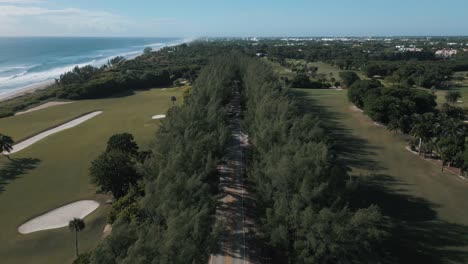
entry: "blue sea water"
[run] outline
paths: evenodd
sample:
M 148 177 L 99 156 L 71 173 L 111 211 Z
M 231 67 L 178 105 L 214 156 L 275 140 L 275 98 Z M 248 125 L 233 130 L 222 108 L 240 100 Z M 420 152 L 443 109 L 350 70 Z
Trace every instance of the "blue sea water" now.
M 173 45 L 185 42 L 185 40 L 178 38 L 114 38 L 70 37 L 66 38 L 56 37 L 0 37 L 0 95 L 5 94 L 9 94 L 15 90 L 36 84 L 52 80 L 58 77 L 63 73 L 70 70 L 74 67 L 87 65 L 100 66 L 106 63 L 111 58 L 118 56 L 123 56 L 127 58 L 132 58 L 140 55 L 145 47 L 151 47 L 156 50 L 168 45 Z

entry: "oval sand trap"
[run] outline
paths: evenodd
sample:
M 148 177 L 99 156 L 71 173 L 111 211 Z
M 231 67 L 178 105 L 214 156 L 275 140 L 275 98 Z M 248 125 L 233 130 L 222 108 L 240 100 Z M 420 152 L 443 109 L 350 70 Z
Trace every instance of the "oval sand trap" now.
M 33 219 L 25 223 L 18 228 L 18 232 L 22 234 L 26 234 L 34 232 L 43 230 L 54 229 L 63 227 L 68 226 L 70 220 L 74 218 L 78 218 L 82 219 L 95 210 L 99 207 L 99 203 L 95 201 L 91 200 L 82 200 L 60 207 L 40 216 Z
M 165 115 L 159 114 L 161 115 L 156 115 L 152 117 L 153 120 L 162 119 L 166 117 Z
M 39 141 L 44 138 L 48 136 L 56 133 L 76 126 L 102 113 L 102 111 L 96 111 L 75 119 L 59 126 L 41 133 L 30 138 L 19 143 L 14 145 L 12 150 L 10 153 L 11 154 L 15 153 L 24 149 Z

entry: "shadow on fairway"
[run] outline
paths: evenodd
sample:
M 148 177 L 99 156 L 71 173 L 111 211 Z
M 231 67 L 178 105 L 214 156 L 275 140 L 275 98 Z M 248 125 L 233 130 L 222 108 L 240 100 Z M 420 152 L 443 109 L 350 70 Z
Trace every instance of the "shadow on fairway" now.
M 1 165 L 0 170 L 0 193 L 4 191 L 4 186 L 10 182 L 31 170 L 37 167 L 37 166 L 40 161 L 39 159 L 29 158 L 18 158 L 16 159 L 12 159 L 7 161 Z
M 378 246 L 383 256 L 382 263 L 424 263 L 428 264 L 445 263 L 465 263 L 468 258 L 468 226 L 451 223 L 439 219 L 435 210 L 439 206 L 421 198 L 407 193 L 408 184 L 400 181 L 392 175 L 377 174 L 378 170 L 385 169 L 378 160 L 371 159 L 380 148 L 372 145 L 364 138 L 359 138 L 352 134 L 352 131 L 341 123 L 342 119 L 347 117 L 330 107 L 325 106 L 305 92 L 296 90 L 292 92 L 300 98 L 299 106 L 303 111 L 318 115 L 322 121 L 324 127 L 333 139 L 339 159 L 343 166 L 363 169 L 369 171 L 368 177 L 355 177 L 347 199 L 351 208 L 355 209 L 368 207 L 372 205 L 378 205 L 385 219 L 382 227 L 388 235 L 382 245 Z
M 468 227 L 443 221 L 437 218 L 437 214 L 434 208 L 438 207 L 424 199 L 410 195 L 404 193 L 404 184 L 387 175 L 376 175 L 368 177 L 359 183 L 349 196 L 350 206 L 356 209 L 366 207 L 374 204 L 379 206 L 385 218 L 384 230 L 388 233 L 388 237 L 381 247 L 385 257 L 382 263 L 425 263 L 429 264 L 444 263 L 464 263 L 468 258 L 468 252 L 462 248 L 468 246 Z
M 292 93 L 297 96 L 298 106 L 303 113 L 310 113 L 319 117 L 323 125 L 333 142 L 333 147 L 336 152 L 339 153 L 339 162 L 349 170 L 349 167 L 357 168 L 369 171 L 371 173 L 386 169 L 381 163 L 369 157 L 373 157 L 380 148 L 375 146 L 370 145 L 367 139 L 354 136 L 352 130 L 343 125 L 340 121 L 345 118 L 343 114 L 335 111 L 329 107 L 319 104 L 318 101 L 303 91 L 295 90 Z

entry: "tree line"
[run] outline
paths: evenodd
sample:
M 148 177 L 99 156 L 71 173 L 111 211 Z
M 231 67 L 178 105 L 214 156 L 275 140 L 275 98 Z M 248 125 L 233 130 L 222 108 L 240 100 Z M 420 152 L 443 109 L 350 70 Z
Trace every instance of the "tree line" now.
M 208 64 L 210 59 L 221 54 L 227 54 L 234 49 L 242 52 L 242 46 L 218 42 L 211 43 L 199 41 L 188 44 L 183 44 L 154 51 L 147 49 L 142 55 L 130 60 L 120 57 L 110 59 L 107 64 L 100 67 L 96 67 L 89 65 L 81 67 L 76 67 L 70 71 L 62 74 L 51 87 L 34 93 L 0 103 L 0 118 L 10 116 L 16 112 L 26 108 L 54 98 L 76 100 L 101 98 L 148 88 L 178 86 L 184 81 L 190 84 L 196 79 L 202 67 Z
M 414 138 L 409 142 L 411 149 L 420 155 L 441 160 L 442 171 L 445 165 L 455 166 L 461 169 L 462 174 L 468 170 L 468 146 L 465 142 L 468 134 L 464 122 L 464 110 L 453 105 L 461 97 L 460 93 L 454 92 L 449 92 L 446 97 L 447 103 L 443 104 L 440 109 L 436 108 L 436 96 L 425 91 L 395 87 L 384 87 L 378 80 L 359 80 L 352 84 L 348 91 L 348 99 L 357 107 L 362 109 L 371 119 L 384 125 L 392 132 L 410 134 Z
M 379 228 L 382 218 L 379 209 L 375 206 L 354 211 L 346 206 L 346 181 L 349 177 L 344 168 L 338 165 L 331 141 L 317 116 L 312 113 L 304 113 L 299 106 L 297 99 L 282 85 L 269 66 L 256 60 L 246 59 L 241 70 L 244 82 L 245 118 L 244 122 L 253 146 L 247 177 L 255 184 L 256 200 L 260 214 L 259 223 L 262 237 L 272 248 L 272 252 L 280 252 L 271 256 L 280 263 L 368 263 L 378 259 L 378 245 L 385 233 Z
M 91 166 L 90 173 L 93 181 L 104 191 L 110 191 L 115 199 L 108 219 L 113 225 L 112 234 L 102 241 L 95 250 L 81 258 L 82 263 L 188 263 L 207 263 L 209 255 L 217 247 L 218 232 L 215 211 L 219 182 L 216 167 L 224 153 L 225 146 L 230 136 L 226 122 L 226 105 L 231 93 L 231 87 L 237 77 L 235 67 L 230 63 L 233 57 L 216 59 L 201 72 L 192 89 L 185 94 L 183 106 L 174 106 L 168 111 L 166 119 L 162 120 L 150 153 L 141 156 L 130 135 L 117 135 L 110 139 L 106 151 Z M 135 160 L 135 164 L 127 167 L 128 160 Z M 119 157 L 127 154 L 126 162 Z M 104 188 L 110 181 L 109 188 Z
M 280 253 L 276 257 L 289 263 L 332 263 L 367 262 L 378 258 L 377 246 L 385 234 L 379 227 L 382 217 L 377 206 L 355 210 L 348 209 L 346 201 L 348 176 L 344 168 L 337 164 L 331 141 L 317 117 L 301 111 L 296 101 L 267 64 L 235 54 L 216 59 L 203 70 L 191 90 L 186 91 L 183 106 L 173 106 L 161 124 L 150 153 L 142 155 L 130 134 L 115 135 L 109 139 L 108 146 L 102 155 L 92 163 L 90 173 L 93 181 L 102 191 L 112 193 L 115 200 L 107 221 L 113 224 L 112 234 L 103 240 L 92 252 L 81 254 L 76 263 L 207 263 L 209 255 L 216 250 L 220 227 L 215 218 L 215 210 L 218 191 L 219 177 L 216 167 L 224 155 L 224 150 L 230 136 L 227 125 L 226 105 L 231 95 L 233 85 L 242 85 L 244 125 L 250 136 L 254 147 L 248 161 L 248 177 L 255 185 L 258 208 L 261 213 L 258 221 L 261 238 Z M 119 166 L 125 167 L 118 172 L 112 173 Z M 120 155 L 126 155 L 126 162 L 120 159 Z

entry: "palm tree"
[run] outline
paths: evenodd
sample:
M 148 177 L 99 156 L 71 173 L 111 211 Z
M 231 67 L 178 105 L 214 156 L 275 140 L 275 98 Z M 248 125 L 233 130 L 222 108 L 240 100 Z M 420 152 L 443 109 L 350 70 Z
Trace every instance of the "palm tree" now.
M 393 119 L 388 123 L 387 128 L 388 130 L 392 132 L 396 135 L 398 132 L 400 128 L 400 124 L 399 124 L 398 120 Z
M 457 102 L 462 96 L 460 92 L 458 91 L 449 91 L 445 96 L 446 101 L 449 103 L 453 104 Z
M 171 100 L 173 104 L 174 105 L 176 101 L 177 100 L 175 96 L 171 96 Z
M 78 252 L 78 232 L 82 231 L 85 228 L 85 224 L 83 220 L 79 218 L 75 218 L 72 220 L 70 220 L 69 225 L 70 226 L 68 226 L 70 230 L 75 232 L 75 245 L 76 255 L 78 258 L 79 253 Z
M 412 136 L 419 140 L 418 154 L 421 155 L 422 147 L 424 142 L 430 138 L 431 128 L 431 126 L 433 126 L 432 120 L 431 120 L 433 116 L 430 116 L 426 114 L 423 115 L 415 114 L 413 118 L 413 126 L 410 132 Z
M 4 153 L 10 153 L 13 149 L 13 144 L 14 142 L 12 138 L 8 136 L 1 134 L 0 135 L 0 152 L 5 156 L 8 158 L 10 157 Z

